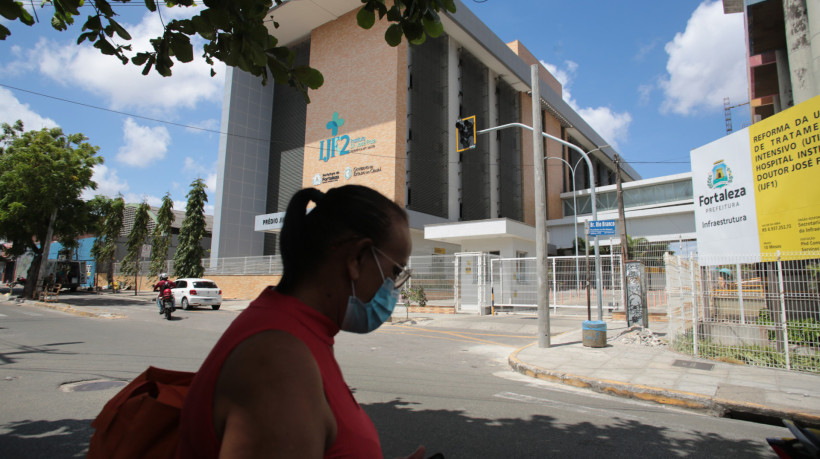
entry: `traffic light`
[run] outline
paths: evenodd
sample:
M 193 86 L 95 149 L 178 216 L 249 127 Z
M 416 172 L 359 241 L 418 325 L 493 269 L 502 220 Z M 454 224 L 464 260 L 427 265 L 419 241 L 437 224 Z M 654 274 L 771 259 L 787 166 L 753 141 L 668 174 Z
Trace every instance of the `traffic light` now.
M 458 139 L 457 151 L 460 152 L 466 150 L 475 148 L 476 133 L 475 124 L 475 116 L 459 119 L 456 124 Z

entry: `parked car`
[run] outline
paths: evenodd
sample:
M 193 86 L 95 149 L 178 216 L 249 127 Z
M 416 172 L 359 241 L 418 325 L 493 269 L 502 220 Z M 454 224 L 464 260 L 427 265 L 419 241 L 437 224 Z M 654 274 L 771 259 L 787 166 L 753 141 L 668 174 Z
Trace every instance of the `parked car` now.
M 188 310 L 194 307 L 201 306 L 210 306 L 214 310 L 218 310 L 222 302 L 222 292 L 213 280 L 198 278 L 181 278 L 174 281 L 175 286 L 172 290 L 176 307 Z

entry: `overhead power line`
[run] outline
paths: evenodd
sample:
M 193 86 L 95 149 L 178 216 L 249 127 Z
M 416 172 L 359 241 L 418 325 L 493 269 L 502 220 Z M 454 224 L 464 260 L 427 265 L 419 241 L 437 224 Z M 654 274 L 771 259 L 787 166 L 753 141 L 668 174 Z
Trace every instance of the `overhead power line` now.
M 145 116 L 127 112 L 115 110 L 74 100 L 64 98 L 0 83 L 0 87 L 4 87 L 10 89 L 58 101 L 116 114 L 173 126 L 205 132 L 228 136 L 236 138 L 250 140 L 277 145 L 282 144 L 289 146 L 291 144 L 273 139 L 262 138 L 226 132 L 220 130 L 212 129 Z M 689 164 L 689 161 L 626 161 L 630 164 Z M 360 152 L 350 152 L 353 154 L 364 156 L 402 159 L 394 156 Z M 474 164 L 464 161 L 457 162 L 447 161 L 447 163 L 460 164 L 464 167 L 482 167 L 482 164 Z M 319 149 L 318 147 L 305 145 L 304 148 Z M 431 160 L 416 159 L 413 161 L 429 161 Z M 531 167 L 531 165 L 518 167 L 522 168 Z M 439 164 L 441 161 L 430 161 Z

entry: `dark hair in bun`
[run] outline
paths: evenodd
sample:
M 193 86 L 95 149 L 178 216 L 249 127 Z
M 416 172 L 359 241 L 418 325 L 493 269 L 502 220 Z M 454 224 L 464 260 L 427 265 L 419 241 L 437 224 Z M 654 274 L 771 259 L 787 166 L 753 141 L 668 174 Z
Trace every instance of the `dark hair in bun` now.
M 397 216 L 407 222 L 406 212 L 394 202 L 373 189 L 358 185 L 346 185 L 324 193 L 314 188 L 303 189 L 294 194 L 287 207 L 285 219 L 280 236 L 280 251 L 284 269 L 283 277 L 277 288 L 283 291 L 288 291 L 313 271 L 315 267 L 325 260 L 330 247 L 341 240 L 352 237 L 371 238 L 377 246 L 384 244 L 389 238 L 392 227 L 392 219 Z M 310 212 L 306 213 L 307 206 L 312 200 L 316 205 Z

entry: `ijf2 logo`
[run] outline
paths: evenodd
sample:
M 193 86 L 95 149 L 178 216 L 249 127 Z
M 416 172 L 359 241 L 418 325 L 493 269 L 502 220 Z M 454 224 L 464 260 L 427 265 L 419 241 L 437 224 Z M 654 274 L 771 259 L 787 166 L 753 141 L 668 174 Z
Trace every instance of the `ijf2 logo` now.
M 732 171 L 724 162 L 722 159 L 715 162 L 712 170 L 707 177 L 707 186 L 711 189 L 716 189 L 724 187 L 733 182 L 733 178 Z
M 345 120 L 339 117 L 338 112 L 334 112 L 331 120 L 326 124 L 326 128 L 331 131 L 332 137 L 328 139 L 320 141 L 320 152 L 319 159 L 322 161 L 327 162 L 330 158 L 335 157 L 338 152 L 339 156 L 345 155 L 349 153 L 348 148 L 350 141 L 349 135 L 338 136 L 338 131 L 341 126 L 344 125 Z

